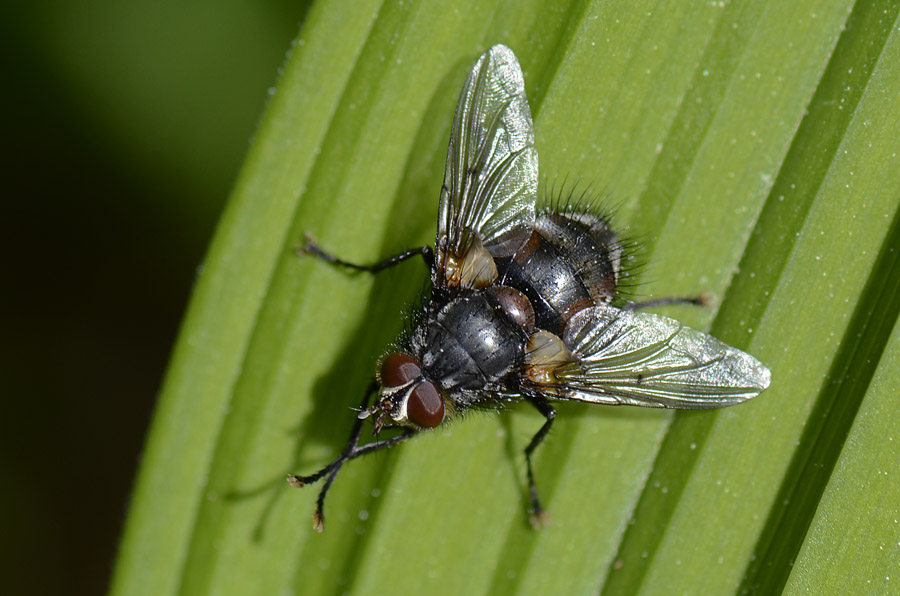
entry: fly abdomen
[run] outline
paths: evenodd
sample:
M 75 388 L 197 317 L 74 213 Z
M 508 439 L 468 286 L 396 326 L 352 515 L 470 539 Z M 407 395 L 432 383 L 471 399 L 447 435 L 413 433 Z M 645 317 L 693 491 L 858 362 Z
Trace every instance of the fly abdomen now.
M 621 244 L 607 221 L 595 215 L 586 213 L 559 213 L 545 212 L 538 214 L 532 235 L 528 242 L 509 259 L 500 260 L 498 267 L 500 272 L 499 283 L 515 288 L 525 294 L 531 302 L 535 312 L 536 326 L 556 333 L 560 332 L 570 317 L 582 309 L 611 301 L 615 294 L 621 257 Z
M 414 354 L 418 357 L 427 376 L 446 390 L 463 389 L 482 389 L 499 381 L 513 370 L 517 370 L 524 360 L 524 349 L 529 333 L 508 313 L 507 302 L 497 298 L 495 287 L 467 292 L 451 300 L 439 310 L 429 313 L 412 334 L 411 341 Z

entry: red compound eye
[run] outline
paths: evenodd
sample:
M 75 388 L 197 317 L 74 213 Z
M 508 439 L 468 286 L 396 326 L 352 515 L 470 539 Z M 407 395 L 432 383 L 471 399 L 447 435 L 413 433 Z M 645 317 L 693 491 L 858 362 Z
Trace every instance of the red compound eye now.
M 417 384 L 410 394 L 407 404 L 407 416 L 415 424 L 424 428 L 434 428 L 442 422 L 444 417 L 444 403 L 439 391 L 431 381 L 426 380 Z
M 421 375 L 421 369 L 417 362 L 410 356 L 403 353 L 397 352 L 390 355 L 383 360 L 381 364 L 379 377 L 383 386 L 390 387 L 399 387 L 413 380 Z

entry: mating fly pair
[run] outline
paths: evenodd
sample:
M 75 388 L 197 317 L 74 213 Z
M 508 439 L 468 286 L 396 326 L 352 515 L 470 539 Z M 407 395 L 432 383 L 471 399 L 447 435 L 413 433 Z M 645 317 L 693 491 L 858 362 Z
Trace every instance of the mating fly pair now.
M 314 516 L 315 529 L 324 530 L 324 499 L 342 465 L 351 459 L 403 442 L 422 430 L 434 428 L 471 408 L 498 409 L 508 402 L 526 400 L 547 419 L 525 448 L 532 524 L 540 525 L 543 513 L 532 467 L 532 454 L 550 430 L 556 413 L 550 400 L 571 400 L 601 404 L 690 409 L 718 408 L 744 402 L 769 387 L 770 371 L 752 356 L 666 317 L 636 311 L 641 305 L 612 306 L 619 281 L 623 247 L 605 218 L 573 208 L 536 210 L 538 163 L 532 120 L 519 64 L 511 49 L 497 44 L 480 57 L 463 86 L 453 123 L 440 202 L 435 246 L 414 249 L 372 266 L 354 265 L 321 251 L 310 239 L 304 251 L 346 268 L 376 272 L 421 254 L 431 267 L 431 295 L 413 318 L 410 331 L 396 342 L 393 352 L 380 359 L 376 377 L 365 396 L 346 447 L 336 459 L 312 475 L 287 477 L 296 488 L 324 479 Z M 400 427 L 401 434 L 359 446 L 362 424 L 372 417 L 376 436 L 383 427 Z

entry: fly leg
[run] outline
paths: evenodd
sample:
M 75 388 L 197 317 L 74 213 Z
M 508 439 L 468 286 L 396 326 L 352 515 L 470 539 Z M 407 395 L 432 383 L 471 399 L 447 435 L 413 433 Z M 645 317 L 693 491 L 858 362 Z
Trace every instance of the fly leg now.
M 306 485 L 313 483 L 327 476 L 325 483 L 319 493 L 313 519 L 313 526 L 319 532 L 323 532 L 325 527 L 324 506 L 324 501 L 331 486 L 342 465 L 348 461 L 375 451 L 393 446 L 406 440 L 416 433 L 410 429 L 404 429 L 403 433 L 390 438 L 373 442 L 360 447 L 356 444 L 359 434 L 348 443 L 349 448 L 339 457 L 319 471 L 309 476 L 288 475 L 288 483 L 295 488 L 301 488 Z
M 549 521 L 548 515 L 540 504 L 532 466 L 532 454 L 548 433 L 556 416 L 556 411 L 544 397 L 535 394 L 533 395 L 526 395 L 526 399 L 546 418 L 545 422 L 533 437 L 524 451 L 526 460 L 529 489 L 529 503 L 530 523 L 537 530 Z
M 345 447 L 341 455 L 318 471 L 308 476 L 288 475 L 287 480 L 290 485 L 296 488 L 300 488 L 326 478 L 325 482 L 318 495 L 316 507 L 313 517 L 313 527 L 320 532 L 324 531 L 325 524 L 324 511 L 324 501 L 331 486 L 344 463 L 366 454 L 393 446 L 410 438 L 416 432 L 410 429 L 405 429 L 403 433 L 394 437 L 369 443 L 361 447 L 358 444 L 364 420 L 361 418 L 357 418 Z M 373 382 L 365 394 L 360 411 L 364 411 L 368 407 L 369 396 L 377 389 L 377 384 Z
M 433 261 L 433 251 L 431 247 L 425 246 L 409 250 L 372 265 L 361 265 L 345 261 L 326 252 L 321 249 L 311 235 L 306 235 L 305 245 L 296 251 L 300 254 L 308 254 L 319 258 L 327 262 L 357 271 L 366 271 L 376 273 L 396 265 L 410 258 L 420 255 L 424 258 L 429 267 L 432 267 Z
M 628 301 L 622 308 L 625 310 L 635 311 L 650 308 L 674 304 L 681 304 L 703 306 L 708 306 L 712 301 L 712 295 L 705 292 L 697 296 L 691 297 L 675 297 L 663 298 L 641 302 Z

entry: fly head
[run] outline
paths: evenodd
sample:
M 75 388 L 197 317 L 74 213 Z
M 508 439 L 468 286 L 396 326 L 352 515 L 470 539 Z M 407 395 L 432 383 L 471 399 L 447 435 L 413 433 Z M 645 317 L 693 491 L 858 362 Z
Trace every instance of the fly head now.
M 383 358 L 378 368 L 378 379 L 380 386 L 380 392 L 375 404 L 360 413 L 359 418 L 375 417 L 375 435 L 385 426 L 397 426 L 420 430 L 436 427 L 442 423 L 445 417 L 444 394 L 434 382 L 424 376 L 420 363 L 414 357 L 402 352 L 395 352 Z

